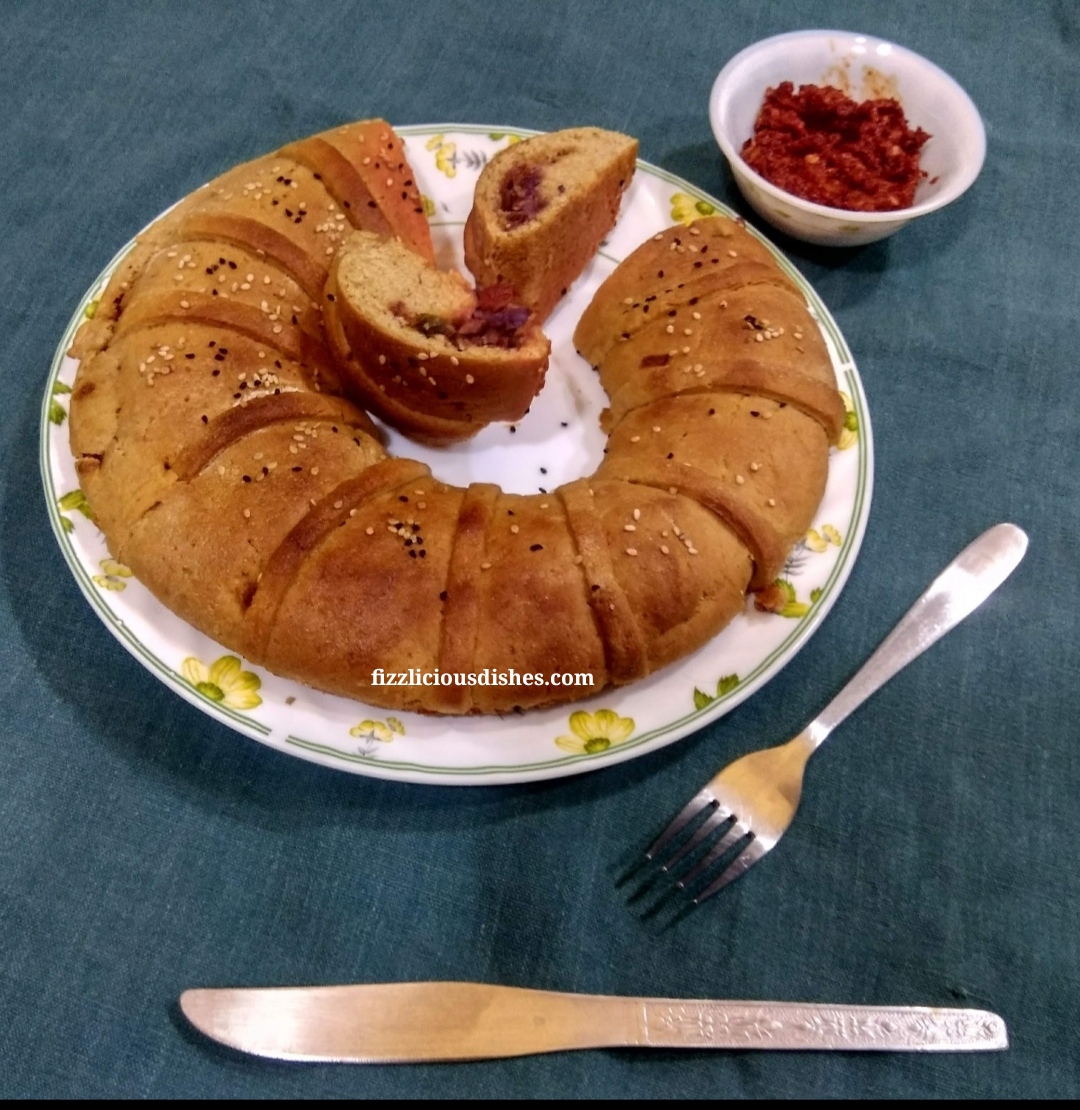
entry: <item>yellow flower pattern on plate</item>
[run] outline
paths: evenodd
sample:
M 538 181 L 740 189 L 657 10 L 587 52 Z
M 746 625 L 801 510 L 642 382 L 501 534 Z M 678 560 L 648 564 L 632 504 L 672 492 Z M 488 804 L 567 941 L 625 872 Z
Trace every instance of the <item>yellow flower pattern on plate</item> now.
M 676 193 L 671 198 L 671 218 L 685 225 L 689 225 L 698 219 L 715 214 L 717 210 L 714 205 L 707 201 L 698 199 L 686 193 Z
M 350 729 L 350 735 L 356 738 L 371 740 L 376 740 L 382 743 L 388 743 L 393 740 L 395 734 L 405 735 L 405 728 L 402 722 L 397 717 L 388 717 L 385 722 L 376 720 L 366 719 Z
M 807 533 L 804 540 L 804 544 L 809 550 L 819 554 L 825 552 L 830 544 L 840 547 L 843 539 L 837 529 L 832 524 L 824 524 L 819 531 L 812 528 Z
M 433 135 L 425 145 L 425 149 L 434 152 L 436 168 L 448 178 L 454 178 L 457 172 L 455 156 L 457 147 L 455 142 L 447 142 L 442 134 Z
M 110 558 L 100 560 L 99 564 L 104 572 L 100 575 L 94 575 L 93 580 L 100 588 L 111 591 L 121 591 L 126 588 L 126 579 L 132 577 L 133 572 L 125 565 Z
M 859 431 L 858 419 L 851 396 L 846 391 L 839 391 L 845 408 L 844 429 L 841 434 L 838 443 L 838 450 L 846 450 L 857 442 Z
M 229 654 L 218 659 L 209 667 L 195 657 L 186 657 L 181 668 L 182 677 L 195 689 L 210 700 L 236 710 L 253 709 L 263 702 L 257 691 L 261 688 L 261 680 L 256 674 L 243 670 L 240 659 Z
M 574 754 L 597 754 L 626 741 L 633 733 L 635 725 L 632 718 L 620 716 L 610 709 L 601 709 L 593 713 L 578 711 L 571 714 L 568 723 L 573 736 L 558 736 L 554 742 L 560 749 Z

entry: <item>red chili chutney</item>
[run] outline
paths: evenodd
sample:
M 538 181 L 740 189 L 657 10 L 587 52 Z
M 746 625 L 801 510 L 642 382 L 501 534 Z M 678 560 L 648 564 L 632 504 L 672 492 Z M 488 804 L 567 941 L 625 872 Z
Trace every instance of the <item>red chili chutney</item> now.
M 754 126 L 754 135 L 742 146 L 742 157 L 754 170 L 777 187 L 809 201 L 836 208 L 859 211 L 888 211 L 912 206 L 917 185 L 927 175 L 919 166 L 920 151 L 931 136 L 920 128 L 910 129 L 899 101 L 891 98 L 871 99 L 858 103 L 836 88 L 803 84 L 796 93 L 792 82 L 785 82 L 768 90 Z

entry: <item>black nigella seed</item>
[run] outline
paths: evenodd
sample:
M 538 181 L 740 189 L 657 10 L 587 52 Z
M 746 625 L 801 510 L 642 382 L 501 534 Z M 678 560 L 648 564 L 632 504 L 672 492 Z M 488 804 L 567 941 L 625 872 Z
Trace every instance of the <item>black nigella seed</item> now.
M 530 551 L 538 551 L 543 549 L 543 545 L 538 543 L 530 546 Z
M 448 592 L 444 590 L 439 593 L 439 599 L 442 601 L 446 601 L 448 598 Z

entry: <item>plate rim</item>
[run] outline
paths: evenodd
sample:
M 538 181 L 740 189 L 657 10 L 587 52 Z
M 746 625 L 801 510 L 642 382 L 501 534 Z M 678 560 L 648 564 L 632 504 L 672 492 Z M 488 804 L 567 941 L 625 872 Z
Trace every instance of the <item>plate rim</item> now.
M 460 767 L 445 767 L 349 754 L 287 733 L 275 743 L 270 726 L 201 695 L 160 657 L 149 651 L 105 603 L 69 542 L 54 485 L 49 455 L 54 425 L 51 416 L 54 389 L 76 329 L 84 322 L 86 310 L 145 228 L 121 246 L 85 291 L 63 332 L 46 377 L 40 417 L 39 464 L 50 525 L 76 584 L 98 618 L 126 650 L 157 679 L 190 704 L 227 727 L 277 751 L 342 772 L 413 784 L 474 786 L 518 784 L 562 778 L 611 767 L 665 748 L 728 714 L 772 680 L 806 645 L 836 604 L 854 568 L 868 525 L 874 485 L 874 453 L 872 427 L 862 381 L 849 347 L 835 319 L 810 282 L 766 235 L 744 219 L 741 223 L 765 246 L 815 310 L 818 325 L 829 333 L 840 359 L 833 372 L 844 377 L 858 421 L 858 461 L 851 527 L 818 600 L 787 637 L 754 667 L 754 677 L 739 681 L 738 688 L 708 704 L 599 753 L 565 754 L 544 762 Z M 443 133 L 531 136 L 545 133 L 521 126 L 445 123 L 394 126 L 394 131 L 405 138 Z M 641 158 L 636 167 L 714 207 L 717 213 L 742 220 L 731 207 L 684 178 Z M 146 226 L 150 226 L 171 208 L 172 204 Z M 473 718 L 451 718 L 458 725 Z M 512 725 L 513 713 L 501 716 Z M 356 706 L 374 708 L 357 700 Z

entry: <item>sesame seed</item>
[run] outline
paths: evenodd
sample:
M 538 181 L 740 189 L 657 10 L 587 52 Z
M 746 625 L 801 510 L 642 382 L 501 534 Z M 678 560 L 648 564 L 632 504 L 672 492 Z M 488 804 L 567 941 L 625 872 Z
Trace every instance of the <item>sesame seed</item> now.
M 640 515 L 641 517 L 640 510 L 636 507 L 633 511 L 633 519 L 636 521 L 640 520 Z
M 378 360 L 380 365 L 384 365 L 386 362 L 386 355 L 379 355 Z
M 626 548 L 627 556 L 637 556 L 637 549 L 630 547 Z
M 775 507 L 776 503 L 775 499 L 773 498 L 769 498 L 767 504 L 771 507 Z
M 368 526 L 365 530 L 365 533 L 369 536 L 374 535 L 374 529 L 372 526 Z M 355 510 L 352 511 L 355 512 Z
M 482 562 L 480 565 L 481 570 L 486 570 L 491 568 L 492 564 L 489 562 Z
M 319 468 L 316 466 L 312 467 L 310 471 L 313 476 L 317 476 L 319 472 Z
M 624 531 L 629 532 L 635 532 L 637 527 L 633 524 L 625 524 L 624 527 Z
M 737 252 L 734 250 L 730 250 L 727 252 L 730 257 L 737 257 Z
M 674 334 L 674 326 L 670 324 L 666 326 L 665 331 L 669 334 Z
M 641 437 L 638 435 L 631 437 L 631 442 L 634 443 L 639 442 Z
M 245 508 L 243 511 L 244 518 L 250 518 L 251 514 L 250 509 Z
M 455 367 L 459 365 L 459 359 L 455 356 L 451 356 L 451 364 Z
M 519 526 L 515 524 L 510 526 L 510 530 L 512 534 L 518 534 L 519 530 Z
M 426 502 L 422 501 L 418 502 L 418 508 L 421 509 L 426 509 Z
M 658 433 L 662 430 L 660 426 L 654 426 L 653 425 L 652 430 L 654 433 Z
M 467 384 L 474 384 L 475 380 L 474 376 L 470 374 L 466 374 L 465 379 Z
M 583 556 L 579 554 L 575 557 L 573 561 L 575 565 L 581 565 L 583 562 Z

